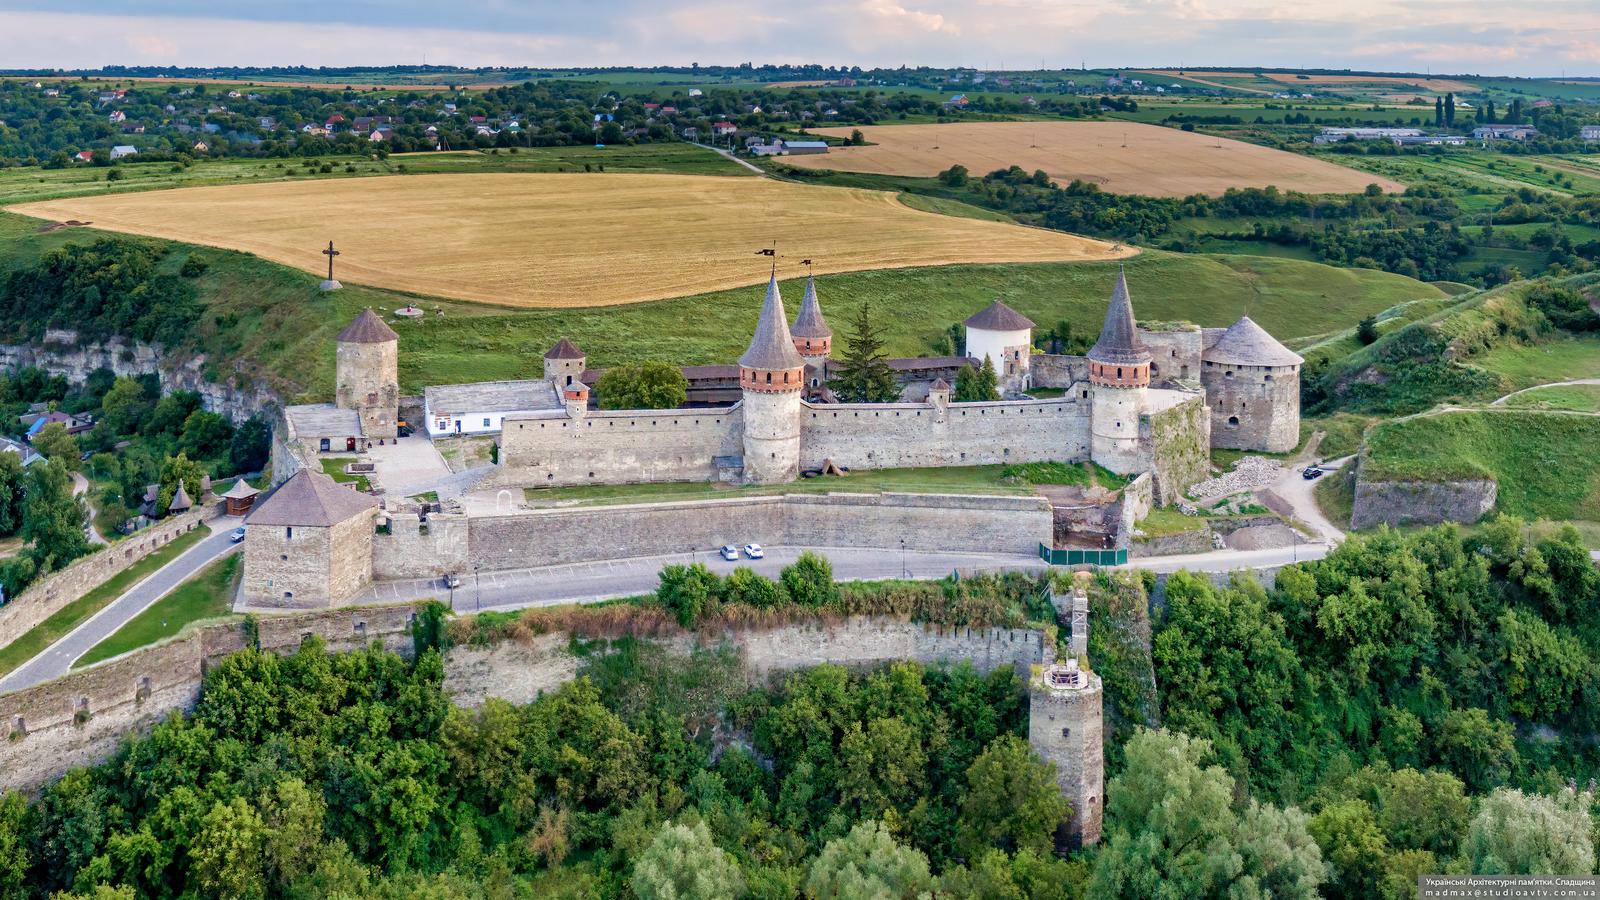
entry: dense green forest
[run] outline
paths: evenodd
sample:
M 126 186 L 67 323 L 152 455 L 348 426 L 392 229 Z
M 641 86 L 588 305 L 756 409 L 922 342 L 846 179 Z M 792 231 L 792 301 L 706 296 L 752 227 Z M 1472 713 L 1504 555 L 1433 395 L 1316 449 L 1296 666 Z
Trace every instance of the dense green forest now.
M 1106 832 L 1100 846 L 1058 860 L 1050 851 L 1054 824 L 1065 811 L 1050 769 L 1027 748 L 1027 702 L 1016 674 L 903 663 L 864 673 L 824 665 L 751 687 L 732 652 L 714 647 L 681 657 L 646 639 L 603 635 L 670 618 L 698 626 L 889 607 L 922 610 L 924 619 L 981 621 L 1005 607 L 1036 610 L 1037 583 L 1017 578 L 880 590 L 826 587 L 820 560 L 774 581 L 744 571 L 735 580 L 683 568 L 664 575 L 662 597 L 586 610 L 540 610 L 448 623 L 437 606 L 418 617 L 414 662 L 380 649 L 330 656 L 314 638 L 287 658 L 246 649 L 212 669 L 192 715 L 170 718 L 99 766 L 74 771 L 36 797 L 0 799 L 0 894 L 39 898 L 57 891 L 100 897 L 993 897 L 1409 897 L 1420 872 L 1593 872 L 1595 732 L 1600 701 L 1600 577 L 1573 533 L 1532 541 L 1516 519 L 1502 519 L 1469 536 L 1456 527 L 1351 538 L 1325 560 L 1283 569 L 1272 589 L 1176 574 L 1147 608 L 1148 576 L 1102 575 L 1093 592 L 1091 662 L 1106 682 L 1107 752 Z M 452 707 L 444 694 L 441 647 L 553 627 L 576 628 L 581 678 L 525 706 Z

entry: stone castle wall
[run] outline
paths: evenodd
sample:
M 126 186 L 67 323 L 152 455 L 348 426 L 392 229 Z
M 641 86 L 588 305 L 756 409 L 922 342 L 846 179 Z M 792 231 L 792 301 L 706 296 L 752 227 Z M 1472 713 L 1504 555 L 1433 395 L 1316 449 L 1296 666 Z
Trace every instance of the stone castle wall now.
M 1210 476 L 1214 426 L 1204 395 L 1198 395 L 1145 418 L 1140 422 L 1140 437 L 1148 470 L 1153 475 L 1152 496 L 1156 505 L 1170 505 L 1178 501 L 1188 487 Z
M 803 404 L 801 411 L 801 468 L 820 468 L 826 459 L 851 469 L 903 468 L 1001 464 L 1051 460 L 1074 461 L 1088 458 L 1088 405 L 1073 397 L 1054 399 L 950 404 L 944 408 L 933 404 Z
M 467 554 L 473 563 L 491 571 L 561 563 L 682 553 L 750 542 L 781 546 L 897 548 L 902 538 L 919 550 L 1030 553 L 1051 540 L 1051 509 L 1047 501 L 1040 497 L 837 493 L 773 495 L 683 502 L 535 510 L 503 515 L 473 515 L 467 519 Z M 413 573 L 397 561 L 403 554 L 397 550 L 412 540 L 409 535 L 397 543 L 395 535 L 377 535 L 375 576 L 381 580 L 438 573 Z
M 243 623 L 221 623 L 192 630 L 178 639 L 124 655 L 36 687 L 0 696 L 0 790 L 34 791 L 71 768 L 103 761 L 129 736 L 145 732 L 170 713 L 190 711 L 198 699 L 204 673 L 225 655 L 245 648 L 247 639 Z M 928 664 L 970 662 L 980 673 L 1011 666 L 1023 674 L 1046 656 L 1042 633 L 1019 629 L 942 628 L 895 620 L 856 618 L 833 624 L 811 623 L 700 634 L 681 633 L 664 639 L 669 649 L 686 654 L 695 646 L 730 645 L 740 653 L 749 677 L 761 683 L 776 674 L 826 663 L 868 667 L 904 659 Z M 521 705 L 575 678 L 578 667 L 567 633 L 550 633 L 527 640 L 454 647 L 446 653 L 444 689 L 456 704 L 476 708 L 492 697 Z M 257 624 L 260 649 L 290 654 L 312 635 L 321 638 L 332 652 L 360 649 L 375 641 L 391 650 L 409 655 L 414 607 L 404 605 L 261 617 Z
M 1350 528 L 1357 530 L 1382 525 L 1427 525 L 1449 522 L 1468 524 L 1476 522 L 1493 509 L 1497 501 L 1498 485 L 1492 480 L 1424 482 L 1380 481 L 1368 480 L 1358 472 Z
M 60 610 L 173 540 L 221 514 L 221 503 L 213 503 L 182 515 L 172 517 L 78 559 L 63 569 L 40 579 L 7 604 L 0 606 L 0 646 L 7 645 Z
M 0 790 L 34 790 L 74 767 L 96 763 L 110 755 L 126 736 L 147 731 L 170 713 L 191 710 L 197 699 L 204 671 L 224 656 L 246 647 L 246 635 L 241 622 L 199 627 L 172 641 L 139 650 L 28 689 L 0 695 Z M 414 612 L 410 605 L 308 613 L 282 617 L 262 617 L 258 623 L 259 646 L 264 650 L 292 653 L 308 635 L 320 636 L 333 651 L 357 649 L 376 639 L 391 650 L 408 651 L 412 643 L 406 630 Z
M 1151 331 L 1141 328 L 1139 332 L 1140 340 L 1151 352 L 1151 380 L 1154 385 L 1171 380 L 1199 379 L 1201 374 L 1201 357 L 1203 346 L 1203 334 L 1197 326 L 1174 325 L 1162 330 Z
M 531 487 L 599 483 L 711 481 L 717 478 L 714 456 L 742 456 L 742 404 L 725 409 L 646 412 L 591 411 L 575 419 L 563 413 L 506 418 L 501 437 L 501 463 L 489 482 L 496 487 Z
M 1089 378 L 1088 359 L 1084 356 L 1034 353 L 1030 359 L 1030 381 L 1033 386 L 1043 388 L 1075 389 L 1086 386 Z
M 431 513 L 424 525 L 417 513 L 388 513 L 390 524 L 389 533 L 375 535 L 373 545 L 373 576 L 380 580 L 435 578 L 450 573 L 459 573 L 471 570 L 469 531 L 469 517 L 459 513 Z
M 237 377 L 229 385 L 209 382 L 204 371 L 205 356 L 180 358 L 169 354 L 161 346 L 115 338 L 99 343 L 80 345 L 78 334 L 71 330 L 50 330 L 41 342 L 16 345 L 0 345 L 0 370 L 34 367 L 65 378 L 73 384 L 80 384 L 94 371 L 104 367 L 120 377 L 157 373 L 163 394 L 179 391 L 193 391 L 200 394 L 205 409 L 224 415 L 237 422 L 279 406 L 279 396 L 266 386 L 242 383 Z

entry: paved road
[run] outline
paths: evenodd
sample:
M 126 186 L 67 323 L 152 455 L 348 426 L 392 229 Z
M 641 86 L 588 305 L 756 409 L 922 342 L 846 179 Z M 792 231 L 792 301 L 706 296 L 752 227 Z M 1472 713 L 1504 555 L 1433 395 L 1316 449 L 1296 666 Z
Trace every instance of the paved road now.
M 701 562 L 722 575 L 742 564 L 770 577 L 777 577 L 781 569 L 794 561 L 804 548 L 768 546 L 765 560 L 724 561 L 714 551 L 591 562 L 462 575 L 462 585 L 452 592 L 438 579 L 383 583 L 371 589 L 356 602 L 372 604 L 435 598 L 449 602 L 460 612 L 580 603 L 643 594 L 655 589 L 660 569 L 667 564 Z M 937 580 L 958 570 L 965 574 L 980 571 L 1041 571 L 1047 566 L 1033 554 L 945 553 L 844 548 L 814 548 L 829 559 L 837 579 L 868 580 L 902 577 Z M 1241 568 L 1270 567 L 1321 558 L 1328 551 L 1326 543 L 1303 543 L 1287 548 L 1256 551 L 1223 550 L 1202 554 L 1138 559 L 1126 567 L 1164 572 L 1186 569 L 1201 572 L 1230 572 Z
M 0 693 L 26 688 L 67 674 L 72 662 L 207 565 L 230 552 L 236 552 L 240 546 L 229 542 L 228 535 L 241 523 L 239 518 L 223 517 L 209 523 L 213 533 L 155 572 L 148 576 L 50 647 L 0 680 Z

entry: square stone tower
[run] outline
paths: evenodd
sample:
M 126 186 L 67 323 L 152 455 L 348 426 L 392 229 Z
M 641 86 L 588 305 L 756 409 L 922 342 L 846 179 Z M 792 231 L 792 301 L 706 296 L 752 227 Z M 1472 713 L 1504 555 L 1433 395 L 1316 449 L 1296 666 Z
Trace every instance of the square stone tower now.
M 395 438 L 398 426 L 398 335 L 372 309 L 367 308 L 336 336 L 336 393 L 335 404 L 338 408 L 356 410 L 360 415 L 364 436 L 370 440 Z

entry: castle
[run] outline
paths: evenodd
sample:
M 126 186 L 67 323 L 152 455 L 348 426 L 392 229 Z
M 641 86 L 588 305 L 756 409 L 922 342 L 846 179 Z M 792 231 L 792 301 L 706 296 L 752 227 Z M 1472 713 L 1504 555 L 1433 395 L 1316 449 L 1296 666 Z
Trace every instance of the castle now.
M 964 356 L 888 360 L 902 391 L 894 403 L 845 403 L 829 391 L 834 337 L 809 279 L 799 315 L 791 327 L 775 276 L 769 280 L 754 335 L 735 366 L 687 366 L 690 405 L 671 410 L 595 409 L 592 387 L 599 379 L 579 348 L 564 337 L 544 356 L 542 379 L 429 387 L 421 406 L 430 434 L 498 433 L 498 462 L 451 482 L 456 491 L 497 497 L 493 511 L 409 510 L 398 496 L 385 505 L 336 485 L 320 471 L 322 460 L 395 439 L 401 418 L 397 376 L 398 336 L 373 310 L 364 311 L 338 335 L 335 402 L 287 407 L 273 439 L 273 477 L 283 485 L 255 508 L 246 548 L 244 594 L 254 605 L 299 608 L 345 604 L 377 580 L 433 577 L 472 568 L 512 568 L 563 559 L 558 519 L 515 504 L 520 488 L 693 481 L 779 485 L 824 471 L 1090 461 L 1132 479 L 1141 499 L 1128 513 L 1177 501 L 1188 486 L 1210 475 L 1212 447 L 1286 453 L 1299 443 L 1299 358 L 1246 317 L 1225 329 L 1136 323 L 1125 274 L 1118 274 L 1098 340 L 1084 357 L 1034 352 L 1031 321 L 998 300 L 967 320 Z M 584 554 L 621 558 L 758 535 L 767 542 L 860 547 L 894 515 L 897 534 L 923 548 L 1026 552 L 1052 542 L 1052 506 L 1039 498 L 976 498 L 957 494 L 869 499 L 773 497 L 729 508 L 732 494 L 704 509 L 636 511 L 628 521 L 585 522 Z M 955 403 L 949 381 L 986 359 L 994 364 L 1005 399 Z

